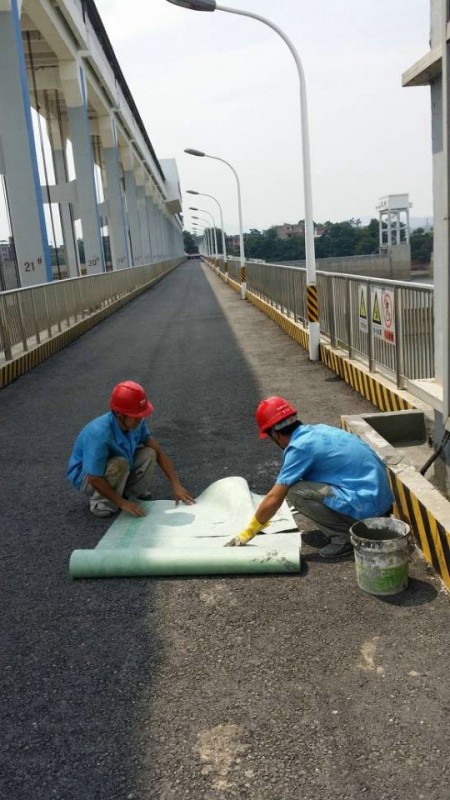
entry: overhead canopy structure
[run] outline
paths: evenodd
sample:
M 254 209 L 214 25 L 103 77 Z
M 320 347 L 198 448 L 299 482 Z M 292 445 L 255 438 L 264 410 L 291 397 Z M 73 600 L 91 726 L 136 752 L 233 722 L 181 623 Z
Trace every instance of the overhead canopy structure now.
M 184 254 L 181 217 L 181 194 L 172 160 L 167 161 L 170 172 L 169 180 L 156 153 L 116 57 L 94 1 L 52 0 L 24 0 L 4 3 L 0 0 L 0 107 L 9 111 L 0 118 L 0 182 L 4 184 L 18 285 L 22 287 L 38 285 L 57 278 L 76 277 L 162 262 Z

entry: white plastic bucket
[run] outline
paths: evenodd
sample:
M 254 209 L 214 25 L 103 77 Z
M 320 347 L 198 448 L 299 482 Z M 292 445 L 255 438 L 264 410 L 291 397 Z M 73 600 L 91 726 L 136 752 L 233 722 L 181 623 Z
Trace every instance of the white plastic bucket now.
M 360 588 L 368 593 L 376 595 L 393 595 L 401 592 L 407 587 L 410 555 L 410 547 L 409 540 L 410 528 L 405 522 L 393 518 L 373 517 L 355 523 L 350 529 L 351 541 L 354 547 L 357 581 Z

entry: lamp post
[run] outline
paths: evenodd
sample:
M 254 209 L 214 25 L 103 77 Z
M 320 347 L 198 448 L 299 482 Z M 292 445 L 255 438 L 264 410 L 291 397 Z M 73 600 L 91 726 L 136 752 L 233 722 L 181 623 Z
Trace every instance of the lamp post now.
M 242 299 L 245 299 L 247 286 L 246 281 L 246 275 L 245 256 L 243 232 L 242 213 L 241 191 L 239 178 L 236 171 L 232 165 L 223 159 L 192 148 L 189 148 L 184 151 L 188 154 L 200 157 L 205 157 L 220 161 L 230 167 L 235 177 L 237 185 L 238 201 L 239 228 L 240 244 L 240 273 L 241 295 Z M 169 2 L 174 2 L 174 0 L 169 0 Z
M 217 10 L 251 18 L 261 22 L 275 31 L 284 41 L 288 47 L 295 61 L 299 77 L 302 142 L 303 176 L 305 215 L 305 242 L 306 260 L 307 294 L 306 300 L 309 329 L 309 354 L 311 360 L 317 360 L 319 356 L 320 334 L 318 299 L 317 292 L 313 218 L 308 117 L 307 106 L 306 85 L 303 67 L 295 47 L 283 31 L 276 25 L 261 15 L 251 12 L 219 5 L 213 0 L 167 0 L 172 4 L 192 10 L 210 12 Z M 197 151 L 192 152 L 196 155 L 206 155 Z
M 219 202 L 215 197 L 208 194 L 199 192 L 194 190 L 185 190 L 190 194 L 207 197 L 214 200 L 217 205 L 219 209 L 221 224 L 221 230 L 222 246 L 224 262 L 224 267 L 225 273 L 227 270 L 227 266 L 226 262 L 227 258 L 223 218 L 222 208 Z
M 211 218 L 213 223 L 213 235 L 215 250 L 215 257 L 219 256 L 218 255 L 217 236 L 216 229 L 216 225 L 214 217 L 209 211 L 203 209 L 199 209 L 195 207 L 189 207 L 189 210 L 196 211 L 197 211 L 208 214 Z
M 192 218 L 204 223 L 204 228 L 206 241 L 209 242 L 209 255 L 213 256 L 212 255 L 214 251 L 214 244 L 211 231 L 211 224 L 208 220 L 203 217 L 196 217 L 195 218 L 193 214 Z
M 201 217 L 193 216 L 192 219 L 197 220 L 204 223 L 203 227 L 205 239 L 208 247 L 208 255 L 212 257 L 213 253 L 214 245 L 209 221 Z
M 206 255 L 209 255 L 208 244 L 208 240 L 206 232 L 206 230 L 204 227 L 200 227 L 197 223 L 192 223 L 192 228 L 199 233 L 197 234 L 199 235 L 203 235 L 202 243 L 203 242 L 204 242 L 204 246 L 202 245 L 203 249 L 206 249 Z
M 206 228 L 205 229 L 208 235 L 209 235 L 209 239 L 211 246 L 210 250 L 212 256 L 214 252 L 214 248 L 215 242 L 214 242 L 211 224 L 206 218 L 192 215 L 192 220 L 197 220 L 202 222 L 206 224 Z

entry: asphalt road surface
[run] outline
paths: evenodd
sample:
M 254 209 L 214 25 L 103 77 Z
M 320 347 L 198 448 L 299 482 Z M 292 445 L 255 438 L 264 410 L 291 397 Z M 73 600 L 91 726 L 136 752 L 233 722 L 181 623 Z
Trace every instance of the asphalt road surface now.
M 306 353 L 269 320 L 198 263 L 190 261 L 60 353 L 0 392 L 1 480 L 1 656 L 2 664 L 0 797 L 9 800 L 303 800 L 449 800 L 449 597 L 418 555 L 410 566 L 410 587 L 398 596 L 381 599 L 362 592 L 357 585 L 353 560 L 320 564 L 317 533 L 306 538 L 301 575 L 258 577 L 71 581 L 67 565 L 72 549 L 94 547 L 110 523 L 90 516 L 87 500 L 71 488 L 64 476 L 72 441 L 84 423 L 105 411 L 112 385 L 129 378 L 144 384 L 155 407 L 151 428 L 176 465 L 183 483 L 196 495 L 220 477 L 242 475 L 254 491 L 264 494 L 276 477 L 281 455 L 272 443 L 259 440 L 254 420 L 255 406 L 266 395 L 280 393 L 298 405 L 301 420 L 339 425 L 340 416 L 374 409 L 321 364 L 309 362 Z M 155 498 L 170 498 L 170 486 L 161 474 L 154 486 Z

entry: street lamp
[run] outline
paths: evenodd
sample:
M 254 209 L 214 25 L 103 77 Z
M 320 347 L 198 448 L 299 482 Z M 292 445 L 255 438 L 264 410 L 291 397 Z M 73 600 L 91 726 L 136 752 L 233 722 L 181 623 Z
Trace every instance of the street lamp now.
M 184 150 L 184 152 L 188 154 L 200 157 L 205 157 L 225 163 L 233 172 L 237 183 L 238 201 L 239 228 L 240 244 L 240 272 L 241 294 L 242 299 L 245 299 L 247 286 L 246 281 L 246 275 L 245 256 L 242 219 L 242 209 L 240 183 L 237 173 L 233 166 L 228 162 L 221 158 L 207 154 L 205 152 L 190 148 Z M 174 2 L 174 0 L 169 0 L 169 2 Z
M 221 10 L 219 6 L 217 6 L 215 0 L 167 0 L 170 2 L 181 7 L 184 7 L 188 9 L 202 11 L 213 11 L 217 9 Z
M 189 193 L 194 195 L 207 197 L 214 200 L 217 205 L 219 209 L 221 224 L 221 232 L 222 244 L 224 263 L 224 270 L 227 270 L 226 260 L 227 260 L 226 248 L 224 228 L 223 221 L 222 207 L 218 201 L 215 197 L 208 194 L 199 192 L 194 190 L 185 190 Z
M 206 255 L 209 255 L 208 241 L 206 229 L 205 227 L 201 227 L 196 223 L 192 223 L 192 227 L 197 233 L 197 235 L 203 236 L 202 242 L 204 242 L 204 249 L 206 249 Z
M 213 235 L 215 247 L 215 255 L 217 258 L 218 254 L 217 237 L 216 229 L 216 225 L 214 217 L 209 211 L 203 209 L 199 209 L 195 207 L 189 207 L 189 210 L 198 211 L 208 214 L 211 218 L 213 222 Z
M 211 229 L 209 221 L 201 217 L 193 216 L 192 219 L 198 221 L 202 224 L 203 222 L 203 229 L 205 240 L 207 244 L 208 248 L 208 255 L 212 257 L 213 253 L 214 245 L 212 237 Z
M 316 272 L 312 202 L 311 174 L 306 86 L 303 67 L 295 47 L 283 31 L 273 23 L 259 14 L 219 5 L 213 0 L 167 0 L 172 4 L 193 10 L 211 12 L 217 10 L 252 18 L 263 23 L 278 33 L 287 45 L 296 63 L 300 86 L 300 97 L 303 173 L 305 216 L 305 241 L 307 288 L 307 316 L 309 324 L 309 354 L 311 360 L 317 360 L 319 356 L 320 332 L 316 278 Z M 188 151 L 195 155 L 206 155 L 198 151 Z
M 214 250 L 214 246 L 216 243 L 213 238 L 213 236 L 210 222 L 206 219 L 204 217 L 200 217 L 192 215 L 192 219 L 202 221 L 200 222 L 206 223 L 206 229 L 205 227 L 206 234 L 209 238 L 210 243 L 211 245 L 210 250 L 210 254 L 213 255 Z

